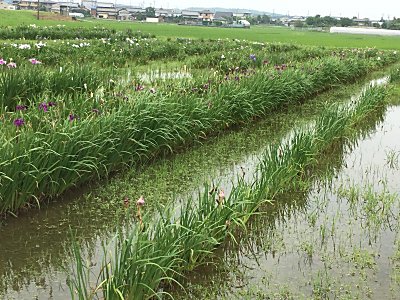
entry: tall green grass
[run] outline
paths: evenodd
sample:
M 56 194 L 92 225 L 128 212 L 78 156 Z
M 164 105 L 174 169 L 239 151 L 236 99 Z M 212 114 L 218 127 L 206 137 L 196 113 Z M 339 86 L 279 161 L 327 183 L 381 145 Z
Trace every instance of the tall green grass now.
M 268 147 L 251 182 L 240 179 L 223 202 L 216 202 L 218 191 L 210 191 L 208 186 L 195 198 L 189 200 L 181 207 L 168 207 L 164 210 L 160 208 L 155 216 L 146 215 L 143 227 L 139 221 L 135 223 L 124 232 L 118 234 L 113 242 L 113 250 L 104 247 L 104 259 L 99 271 L 93 276 L 99 280 L 91 283 L 91 268 L 87 266 L 77 245 L 73 248 L 77 264 L 69 283 L 72 298 L 89 299 L 100 297 L 107 299 L 143 299 L 172 297 L 165 288 L 168 283 L 178 282 L 184 271 L 192 269 L 206 261 L 212 251 L 228 236 L 238 229 L 245 229 L 246 222 L 255 214 L 260 206 L 272 200 L 277 193 L 281 193 L 295 187 L 301 177 L 316 163 L 319 155 L 333 143 L 348 134 L 356 124 L 380 107 L 385 105 L 386 90 L 382 87 L 370 87 L 353 105 L 328 107 L 311 126 L 301 129 L 297 129 L 289 140 Z
M 70 66 L 53 69 L 45 68 L 40 65 L 28 66 L 13 69 L 0 68 L 0 111 L 15 111 L 16 105 L 30 105 L 33 100 L 41 97 L 47 93 L 53 96 L 73 94 L 84 91 L 87 93 L 94 92 L 102 87 L 109 89 L 113 86 L 110 81 L 114 76 L 115 71 L 112 69 L 98 69 L 94 66 Z
M 390 76 L 390 81 L 393 83 L 399 82 L 400 80 L 400 65 L 396 65 L 391 68 L 389 76 Z
M 59 65 L 85 63 L 94 63 L 98 66 L 106 67 L 139 64 L 146 64 L 150 61 L 158 60 L 169 61 L 173 59 L 178 60 L 182 63 L 185 58 L 193 59 L 183 62 L 197 68 L 211 67 L 219 63 L 222 53 L 227 57 L 226 62 L 232 62 L 228 52 L 235 56 L 235 64 L 238 59 L 243 63 L 249 63 L 249 57 L 250 53 L 256 53 L 259 58 L 273 54 L 280 55 L 283 59 L 286 53 L 302 51 L 304 53 L 306 48 L 290 44 L 279 44 L 255 43 L 236 40 L 207 40 L 175 39 L 167 41 L 162 41 L 155 39 L 135 38 L 104 39 L 76 40 L 59 40 L 23 41 L 19 40 L 0 43 L 0 58 L 7 60 L 11 58 L 18 63 L 34 57 L 47 65 Z M 306 52 L 316 54 L 328 53 L 331 51 L 318 48 L 311 48 Z
M 40 203 L 40 200 L 60 195 L 68 189 L 105 176 L 126 166 L 143 162 L 156 156 L 172 152 L 179 147 L 212 133 L 224 130 L 228 127 L 250 121 L 255 117 L 263 117 L 285 105 L 299 101 L 340 84 L 359 78 L 374 67 L 369 60 L 356 58 L 342 59 L 333 57 L 310 62 L 299 68 L 292 68 L 282 72 L 271 69 L 261 70 L 254 75 L 220 84 L 201 95 L 194 93 L 175 93 L 167 94 L 136 93 L 135 98 L 124 100 L 124 104 L 106 109 L 99 114 L 87 112 L 93 104 L 104 105 L 104 101 L 101 97 L 88 101 L 83 93 L 81 100 L 74 99 L 69 110 L 63 109 L 66 105 L 61 103 L 48 114 L 35 110 L 27 113 L 19 112 L 4 119 L 3 131 L 0 135 L 1 148 L 0 155 L 0 212 L 14 211 L 33 202 Z M 20 128 L 13 126 L 13 120 L 17 117 L 24 117 L 25 125 Z M 86 112 L 78 109 L 75 103 L 87 103 Z
M 155 36 L 139 31 L 133 31 L 132 29 L 128 29 L 121 31 L 116 31 L 118 30 L 103 27 L 87 28 L 83 27 L 65 28 L 65 25 L 49 26 L 37 26 L 33 24 L 28 25 L 8 26 L 0 26 L 0 37 L 5 40 L 9 39 L 14 40 L 54 40 L 71 39 L 69 40 L 78 39 L 99 39 L 103 38 L 108 39 L 144 38 L 150 38 Z

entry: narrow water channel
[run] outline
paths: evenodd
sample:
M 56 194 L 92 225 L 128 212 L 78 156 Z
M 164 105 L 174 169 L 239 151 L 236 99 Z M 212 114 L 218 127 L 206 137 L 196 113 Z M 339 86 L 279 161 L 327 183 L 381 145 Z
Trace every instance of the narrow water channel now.
M 359 138 L 345 143 L 325 155 L 319 167 L 320 176 L 302 191 L 295 191 L 276 197 L 274 205 L 263 208 L 265 214 L 255 217 L 248 227 L 248 232 L 238 235 L 239 245 L 228 241 L 219 251 L 212 267 L 204 267 L 201 272 L 190 274 L 185 284 L 186 292 L 176 292 L 176 299 L 395 299 L 400 299 L 400 187 L 398 179 L 400 178 L 400 106 L 393 106 L 388 108 L 384 115 L 372 118 L 359 129 L 365 129 Z
M 176 156 L 158 161 L 145 168 L 124 172 L 111 180 L 86 189 L 82 192 L 66 195 L 64 199 L 47 204 L 40 209 L 22 213 L 18 218 L 8 218 L 0 228 L 0 298 L 13 299 L 70 299 L 69 292 L 66 283 L 66 272 L 69 268 L 70 255 L 69 250 L 71 242 L 70 231 L 75 232 L 77 238 L 95 265 L 101 251 L 101 241 L 109 239 L 124 220 L 123 200 L 125 196 L 135 199 L 141 195 L 145 195 L 147 209 L 151 209 L 153 202 L 168 203 L 175 199 L 184 199 L 195 192 L 206 182 L 217 181 L 228 190 L 232 179 L 243 170 L 252 175 L 259 156 L 267 144 L 278 141 L 286 136 L 294 126 L 300 126 L 312 120 L 321 108 L 330 102 L 345 101 L 353 94 L 360 90 L 363 84 L 357 84 L 317 98 L 275 114 L 266 120 L 249 125 L 239 131 L 233 131 L 220 137 L 211 138 L 202 145 L 197 145 L 192 149 Z M 237 271 L 244 265 L 250 265 L 261 259 L 252 261 L 246 253 L 239 254 L 231 250 L 225 253 L 236 253 Z M 290 220 L 276 218 L 275 228 L 282 226 L 280 234 L 284 234 L 287 229 L 289 235 L 291 230 L 283 227 Z M 365 148 L 361 155 L 364 159 L 380 157 L 378 152 Z M 266 263 L 265 268 L 270 269 L 269 264 L 278 265 L 270 259 L 265 259 L 269 256 L 259 251 L 252 254 L 253 257 L 264 256 Z M 386 116 L 385 124 L 394 118 L 390 113 L 399 114 L 398 108 L 391 108 Z M 348 175 L 358 179 L 360 175 L 356 170 L 358 166 L 346 169 L 357 173 Z M 380 139 L 392 141 L 397 140 L 388 134 Z M 250 278 L 259 278 L 261 273 L 247 275 Z M 359 163 L 359 156 L 353 158 L 354 165 Z M 376 140 L 371 141 L 371 147 L 377 147 Z M 288 267 L 294 262 L 285 258 Z M 394 130 L 399 125 L 392 124 L 390 130 Z M 386 135 L 389 131 L 389 125 L 385 125 Z M 394 149 L 399 150 L 399 145 L 393 145 Z M 247 285 L 259 283 L 248 281 Z M 348 166 L 353 162 L 347 158 Z M 304 209 L 297 213 L 308 213 Z M 316 194 L 310 190 L 309 195 Z M 247 239 L 250 246 L 252 240 Z M 369 137 L 361 143 L 368 141 Z

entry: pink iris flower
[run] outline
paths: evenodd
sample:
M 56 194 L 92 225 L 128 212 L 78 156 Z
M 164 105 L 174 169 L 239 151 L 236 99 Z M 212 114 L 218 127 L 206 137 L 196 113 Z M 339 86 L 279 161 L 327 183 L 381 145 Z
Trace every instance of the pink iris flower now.
M 7 67 L 10 68 L 16 68 L 17 67 L 16 63 L 12 62 L 11 62 L 7 64 Z
M 145 203 L 144 198 L 145 197 L 141 196 L 140 197 L 137 201 L 137 203 L 136 201 L 137 206 L 143 206 Z
M 41 64 L 41 61 L 40 61 L 35 58 L 32 58 L 28 60 L 34 65 L 39 64 Z
M 4 58 L 0 58 L 0 65 L 6 65 L 7 63 L 8 62 L 2 59 Z

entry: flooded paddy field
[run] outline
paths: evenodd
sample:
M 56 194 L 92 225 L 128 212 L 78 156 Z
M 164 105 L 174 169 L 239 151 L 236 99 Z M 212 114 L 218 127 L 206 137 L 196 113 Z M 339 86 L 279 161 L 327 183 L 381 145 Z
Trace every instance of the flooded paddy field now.
M 387 95 L 398 95 L 393 83 L 400 80 L 399 56 L 396 50 L 307 47 L 295 44 L 262 43 L 239 40 L 161 40 L 142 32 L 119 32 L 104 28 L 72 29 L 31 25 L 1 30 L 9 39 L 0 45 L 0 299 L 143 299 L 239 297 L 285 293 L 294 297 L 327 297 L 333 295 L 335 276 L 342 271 L 340 258 L 349 263 L 356 260 L 362 270 L 381 270 L 378 262 L 363 264 L 366 249 L 378 241 L 382 230 L 395 234 L 379 251 L 395 243 L 397 199 L 391 180 L 366 177 L 369 173 L 385 176 L 363 162 L 375 148 L 371 146 L 351 161 L 348 157 L 387 123 L 395 106 L 388 108 Z M 397 173 L 398 150 L 394 144 L 384 153 L 388 168 Z M 285 280 L 299 286 L 294 292 L 285 287 Z M 355 270 L 349 286 L 360 284 Z M 371 295 L 379 289 L 371 283 L 371 292 L 359 295 Z M 373 255 L 376 261 L 387 252 Z M 367 221 L 359 231 L 359 220 Z M 322 277 L 322 266 L 329 276 Z M 354 173 L 341 175 L 346 169 Z M 70 40 L 76 34 L 81 40 Z
M 251 221 L 246 232 L 237 236 L 239 243 L 227 242 L 216 258 L 215 264 L 191 275 L 186 285 L 187 294 L 179 294 L 179 299 L 394 299 L 400 298 L 400 231 L 399 224 L 400 187 L 398 181 L 400 173 L 399 157 L 400 153 L 400 125 L 398 121 L 400 110 L 399 106 L 392 106 L 381 116 L 365 125 L 367 129 L 358 138 L 332 149 L 324 157 L 315 173 L 315 178 L 304 182 L 304 190 L 280 194 L 271 205 L 264 207 L 261 214 Z
M 187 274 L 188 282 L 184 285 L 186 293 L 179 291 L 172 293 L 176 298 L 212 299 L 216 292 L 222 298 L 295 298 L 358 297 L 382 295 L 396 298 L 399 283 L 398 204 L 398 179 L 400 146 L 396 138 L 400 130 L 398 121 L 399 109 L 395 105 L 360 128 L 362 135 L 327 152 L 311 181 L 304 182 L 304 190 L 279 195 L 272 206 L 263 207 L 263 213 L 250 221 L 246 232 L 238 234 L 239 245 L 229 242 L 218 250 L 215 259 L 219 267 L 195 270 L 197 275 Z M 66 281 L 72 263 L 70 246 L 73 231 L 91 265 L 96 268 L 102 257 L 102 241 L 110 240 L 121 225 L 131 220 L 125 213 L 123 202 L 124 196 L 145 195 L 148 211 L 157 203 L 166 204 L 175 199 L 183 200 L 197 193 L 205 182 L 214 182 L 228 190 L 238 174 L 252 175 L 267 144 L 280 141 L 295 127 L 311 122 L 319 110 L 331 102 L 348 101 L 364 84 L 358 84 L 306 102 L 302 105 L 288 108 L 272 117 L 223 136 L 212 138 L 191 150 L 157 162 L 148 167 L 120 174 L 110 182 L 105 182 L 59 201 L 22 215 L 17 219 L 8 218 L 0 229 L 0 294 L 4 299 L 70 299 L 70 294 Z

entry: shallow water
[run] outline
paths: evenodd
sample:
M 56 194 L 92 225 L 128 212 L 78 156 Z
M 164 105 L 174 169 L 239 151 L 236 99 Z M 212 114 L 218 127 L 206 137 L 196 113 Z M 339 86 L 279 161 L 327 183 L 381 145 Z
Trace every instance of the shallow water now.
M 70 269 L 70 231 L 71 229 L 95 265 L 101 251 L 101 240 L 108 240 L 124 221 L 124 209 L 122 203 L 125 194 L 132 199 L 145 195 L 149 210 L 154 202 L 168 203 L 174 199 L 183 199 L 197 192 L 204 182 L 218 181 L 219 185 L 228 191 L 232 180 L 244 168 L 247 174 L 252 174 L 261 153 L 268 143 L 278 141 L 285 137 L 293 127 L 308 123 L 325 104 L 321 101 L 343 101 L 349 98 L 348 92 L 344 91 L 329 99 L 325 97 L 315 99 L 301 106 L 288 108 L 285 112 L 275 114 L 272 118 L 247 126 L 242 131 L 233 131 L 223 136 L 211 138 L 202 145 L 197 145 L 191 150 L 157 162 L 148 167 L 120 174 L 112 180 L 86 189 L 79 193 L 66 195 L 65 199 L 47 205 L 38 210 L 32 210 L 22 214 L 16 219 L 9 218 L 0 229 L 0 295 L 6 299 L 70 299 L 69 292 L 66 283 L 66 271 L 62 268 Z M 373 153 L 366 149 L 362 156 L 367 158 Z M 389 133 L 389 140 L 393 142 L 395 133 Z M 239 256 L 241 262 L 245 260 L 246 255 Z M 253 277 L 260 277 L 262 273 L 256 273 Z M 356 172 L 353 176 L 357 178 L 361 175 Z M 387 113 L 387 118 L 396 118 Z M 382 135 L 381 140 L 386 140 L 386 135 Z M 298 213 L 303 210 L 292 209 Z M 245 263 L 250 265 L 254 262 L 250 261 Z M 358 156 L 353 160 L 358 162 Z M 375 140 L 370 142 L 375 145 Z
M 176 294 L 181 298 L 205 299 L 217 294 L 220 299 L 362 299 L 400 299 L 400 188 L 398 181 L 400 174 L 399 156 L 400 152 L 400 107 L 390 107 L 384 115 L 384 121 L 373 124 L 374 128 L 361 138 L 350 143 L 352 149 L 339 147 L 324 157 L 325 162 L 321 169 L 327 171 L 329 176 L 315 179 L 311 186 L 301 193 L 293 192 L 277 197 L 275 205 L 265 208 L 266 214 L 252 220 L 247 233 L 243 235 L 239 246 L 227 243 L 216 260 L 222 266 L 218 270 L 205 268 L 204 272 L 205 276 L 190 276 L 186 286 L 188 294 Z

